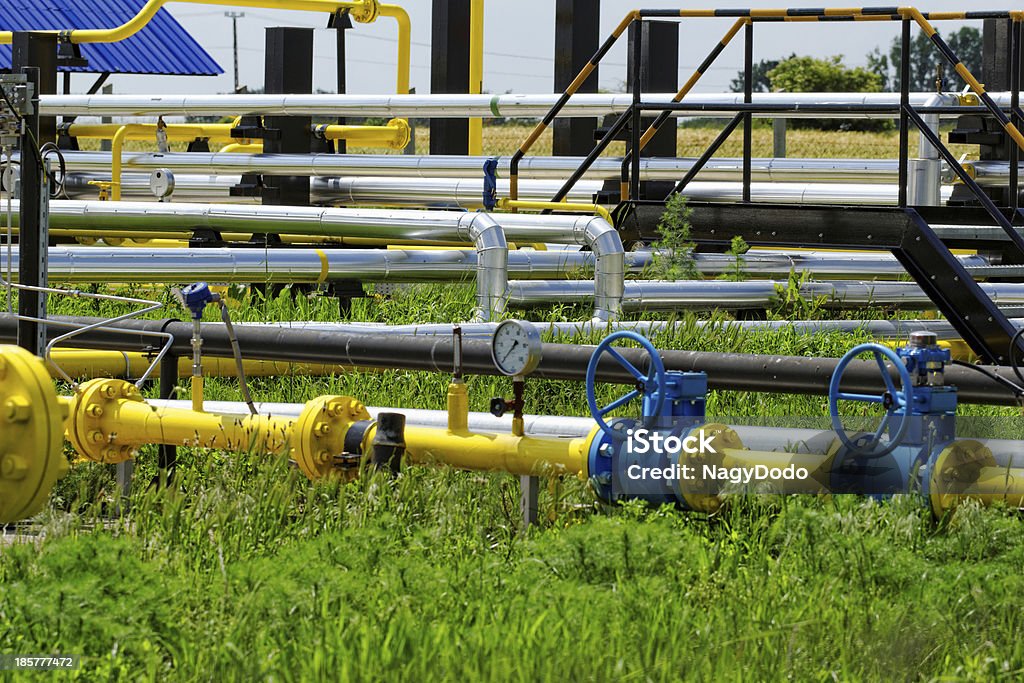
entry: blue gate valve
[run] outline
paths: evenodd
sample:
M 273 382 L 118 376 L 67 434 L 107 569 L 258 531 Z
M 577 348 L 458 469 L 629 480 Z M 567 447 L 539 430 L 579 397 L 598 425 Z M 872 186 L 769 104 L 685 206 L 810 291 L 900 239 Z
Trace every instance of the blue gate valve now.
M 586 385 L 588 408 L 603 433 L 593 439 L 588 460 L 588 467 L 591 483 L 600 499 L 613 501 L 612 478 L 616 458 L 623 457 L 629 430 L 638 424 L 650 430 L 664 430 L 687 429 L 704 421 L 707 387 L 707 375 L 702 372 L 666 371 L 660 355 L 654 346 L 646 337 L 631 331 L 620 331 L 607 336 L 594 351 L 587 366 Z M 636 383 L 633 389 L 602 407 L 598 405 L 596 394 L 596 377 L 599 366 L 605 356 L 609 356 L 632 376 Z M 644 365 L 648 368 L 645 374 L 613 347 L 616 341 L 629 340 L 639 344 L 646 353 Z M 606 421 L 606 415 L 638 399 L 642 401 L 642 416 L 639 421 L 625 418 Z

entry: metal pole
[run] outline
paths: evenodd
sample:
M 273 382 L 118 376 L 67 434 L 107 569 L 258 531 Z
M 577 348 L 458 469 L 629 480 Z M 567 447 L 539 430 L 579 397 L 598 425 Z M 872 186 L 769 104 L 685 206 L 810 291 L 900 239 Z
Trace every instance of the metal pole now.
M 164 399 L 174 399 L 179 378 L 178 369 L 178 356 L 169 352 L 161 361 L 159 371 L 159 398 Z M 176 447 L 172 445 L 160 445 L 158 449 L 158 458 L 157 462 L 159 471 L 157 483 L 168 482 L 173 478 L 177 454 Z
M 540 478 L 534 476 L 520 475 L 520 487 L 521 493 L 520 500 L 523 522 L 525 527 L 531 526 L 537 523 L 539 519 L 539 500 Z
M 1010 80 L 1009 87 L 1011 91 L 1011 120 L 1016 127 L 1021 128 L 1022 120 L 1018 114 L 1019 108 L 1021 77 L 1021 25 L 1013 19 L 1009 19 L 1008 26 L 1010 49 Z M 1009 205 L 1015 211 L 1019 206 L 1019 172 L 1020 150 L 1014 140 L 1008 141 L 1009 151 Z
M 787 154 L 787 119 L 783 118 L 775 118 L 773 121 L 773 154 L 774 158 L 786 158 Z
M 469 40 L 471 17 L 471 0 L 432 0 L 431 61 L 431 94 L 464 94 L 469 92 Z M 467 118 L 441 120 L 431 118 L 430 123 L 430 154 L 451 154 L 464 155 L 469 153 L 469 122 Z
M 747 112 L 744 116 L 743 125 L 743 176 L 742 202 L 747 203 L 751 201 L 752 159 L 752 113 Z M 753 22 L 748 22 L 745 28 L 744 81 L 744 103 L 748 104 L 752 103 L 753 83 L 753 32 L 754 26 Z
M 900 87 L 901 106 L 899 124 L 899 195 L 898 206 L 904 209 L 907 205 L 908 182 L 909 172 L 909 122 L 908 117 L 910 78 L 910 53 L 911 25 L 909 19 L 904 19 L 902 23 L 901 45 Z
M 46 286 L 46 261 L 48 250 L 48 237 L 45 212 L 48 191 L 37 143 L 40 123 L 38 112 L 38 91 L 33 90 L 32 101 L 32 113 L 25 115 L 24 125 L 25 131 L 21 136 L 20 145 L 22 152 L 20 163 L 19 246 L 19 283 L 24 286 L 37 288 Z M 46 295 L 41 292 L 24 289 L 19 292 L 18 303 L 18 314 L 23 317 L 18 324 L 18 345 L 38 356 L 43 356 L 45 345 L 45 326 L 24 317 L 46 318 Z M 29 82 L 35 88 L 39 81 L 39 69 L 35 67 L 23 67 L 22 72 L 26 74 Z M 16 34 L 16 41 L 25 34 Z
M 643 50 L 643 30 L 644 22 L 641 20 L 633 22 L 630 27 L 633 39 L 632 52 L 632 75 L 633 81 L 632 90 L 631 137 L 630 149 L 631 167 L 629 182 L 630 199 L 639 200 L 640 150 L 641 128 L 641 111 L 640 107 L 642 92 L 641 65 Z
M 240 88 L 239 78 L 238 43 L 237 22 L 238 18 L 244 17 L 246 13 L 228 11 L 223 14 L 232 20 L 233 40 L 233 57 L 234 79 L 234 92 L 239 94 Z

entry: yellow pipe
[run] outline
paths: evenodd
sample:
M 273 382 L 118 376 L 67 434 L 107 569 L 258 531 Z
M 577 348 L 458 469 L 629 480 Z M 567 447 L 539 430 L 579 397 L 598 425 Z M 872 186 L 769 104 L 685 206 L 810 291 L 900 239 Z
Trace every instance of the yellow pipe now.
M 72 124 L 67 129 L 67 134 L 72 137 L 85 138 L 111 139 L 122 127 L 131 126 L 124 133 L 125 139 L 136 140 L 146 140 L 155 139 L 156 133 L 160 128 L 159 124 L 136 123 L 138 124 Z M 209 124 L 163 124 L 162 128 L 170 141 L 189 141 L 199 138 L 207 138 L 213 140 L 237 140 L 230 135 L 234 124 L 225 123 Z
M 212 448 L 238 452 L 256 452 L 274 455 L 288 455 L 292 421 L 268 416 L 248 416 L 243 418 L 210 414 L 180 409 L 157 409 L 145 402 L 134 385 L 121 380 L 101 379 L 82 385 L 80 392 L 70 399 L 66 435 L 79 455 L 96 462 L 115 463 L 135 457 L 139 448 L 148 444 L 160 444 Z
M 222 153 L 244 153 L 259 154 L 263 152 L 263 146 L 262 141 L 247 144 L 239 143 L 233 143 L 226 145 L 219 150 Z
M 391 119 L 385 126 L 345 125 L 328 125 L 315 127 L 317 134 L 328 140 L 345 140 L 351 143 L 369 147 L 387 147 L 393 149 L 402 149 L 408 145 L 411 138 L 411 129 L 405 119 Z
M 152 356 L 139 352 L 101 351 L 57 348 L 53 350 L 52 358 L 67 374 L 74 378 L 138 378 L 150 367 Z M 295 363 L 255 360 L 243 360 L 243 369 L 248 377 L 291 376 L 324 376 L 339 375 L 351 371 L 351 367 L 338 364 Z M 234 359 L 203 357 L 202 362 L 204 376 L 225 377 L 237 377 L 237 368 Z M 179 361 L 179 372 L 183 377 L 191 372 L 191 359 L 183 356 Z M 50 367 L 51 376 L 57 376 L 56 369 Z
M 576 212 L 595 213 L 604 219 L 610 224 L 614 225 L 613 219 L 609 211 L 605 208 L 596 204 L 573 203 L 567 202 L 547 202 L 537 201 L 515 200 L 506 197 L 498 200 L 497 207 L 505 211 L 522 208 L 526 209 L 549 210 L 561 212 Z
M 145 27 L 162 7 L 169 2 L 178 2 L 209 5 L 293 10 L 334 13 L 341 10 L 348 10 L 351 17 L 358 23 L 373 23 L 379 15 L 395 19 L 398 29 L 398 63 L 396 92 L 403 95 L 409 93 L 409 82 L 411 47 L 411 23 L 407 12 L 400 6 L 389 4 L 380 4 L 378 0 L 354 0 L 350 2 L 339 2 L 335 0 L 148 0 L 136 15 L 120 26 L 104 29 L 77 29 L 64 32 L 52 31 L 47 32 L 65 34 L 69 42 L 77 44 L 86 43 L 114 43 L 130 37 Z M 14 33 L 0 30 L 0 44 L 11 44 Z
M 484 0 L 471 0 L 470 32 L 469 41 L 470 62 L 469 67 L 469 94 L 478 94 L 482 92 L 483 62 Z M 482 154 L 482 118 L 469 118 L 469 132 L 468 151 L 469 155 L 477 156 Z

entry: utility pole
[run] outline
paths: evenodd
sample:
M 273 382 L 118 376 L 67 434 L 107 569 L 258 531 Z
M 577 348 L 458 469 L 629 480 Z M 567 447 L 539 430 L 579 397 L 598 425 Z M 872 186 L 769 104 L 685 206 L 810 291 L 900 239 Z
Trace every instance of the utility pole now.
M 232 12 L 230 11 L 223 14 L 232 20 L 233 30 L 233 48 L 234 70 L 234 92 L 238 93 L 240 88 L 239 79 L 238 52 L 237 20 L 245 16 L 245 12 Z

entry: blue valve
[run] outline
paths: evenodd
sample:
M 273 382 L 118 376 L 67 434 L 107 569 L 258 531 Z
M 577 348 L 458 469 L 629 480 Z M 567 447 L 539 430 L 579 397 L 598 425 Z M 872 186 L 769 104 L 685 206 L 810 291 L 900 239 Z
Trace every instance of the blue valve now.
M 841 442 L 850 452 L 867 457 L 881 457 L 890 453 L 900 445 L 911 423 L 909 406 L 913 405 L 914 384 L 909 371 L 898 354 L 883 345 L 867 343 L 856 346 L 843 356 L 834 370 L 829 387 L 829 409 L 832 426 Z M 883 404 L 886 412 L 878 428 L 866 444 L 856 444 L 847 435 L 839 413 L 838 400 Z M 885 385 L 885 391 L 878 395 L 853 394 L 840 391 L 842 376 L 852 360 L 864 353 L 872 353 Z M 884 360 L 890 360 L 898 371 L 901 383 L 901 390 L 896 389 Z M 883 447 L 880 443 L 881 436 L 889 430 L 889 443 Z
M 586 375 L 586 388 L 588 405 L 592 416 L 605 434 L 616 440 L 624 440 L 625 434 L 613 429 L 604 419 L 607 414 L 639 398 L 643 400 L 644 425 L 650 428 L 660 415 L 665 398 L 665 368 L 659 353 L 648 339 L 632 331 L 620 331 L 607 336 L 598 346 L 593 353 L 588 364 Z M 596 397 L 596 372 L 601 359 L 606 354 L 610 356 L 633 376 L 636 382 L 635 388 L 603 407 L 598 407 Z M 644 374 L 612 347 L 615 342 L 622 339 L 631 340 L 639 344 L 647 353 L 649 360 L 649 371 Z
M 201 320 L 203 311 L 208 304 L 217 300 L 218 296 L 211 292 L 206 282 L 198 282 L 187 286 L 180 291 L 181 298 L 183 303 L 191 311 L 193 320 Z
M 483 174 L 484 172 L 482 202 L 486 211 L 493 211 L 497 202 L 497 177 L 498 157 L 492 157 L 485 160 L 483 167 Z

